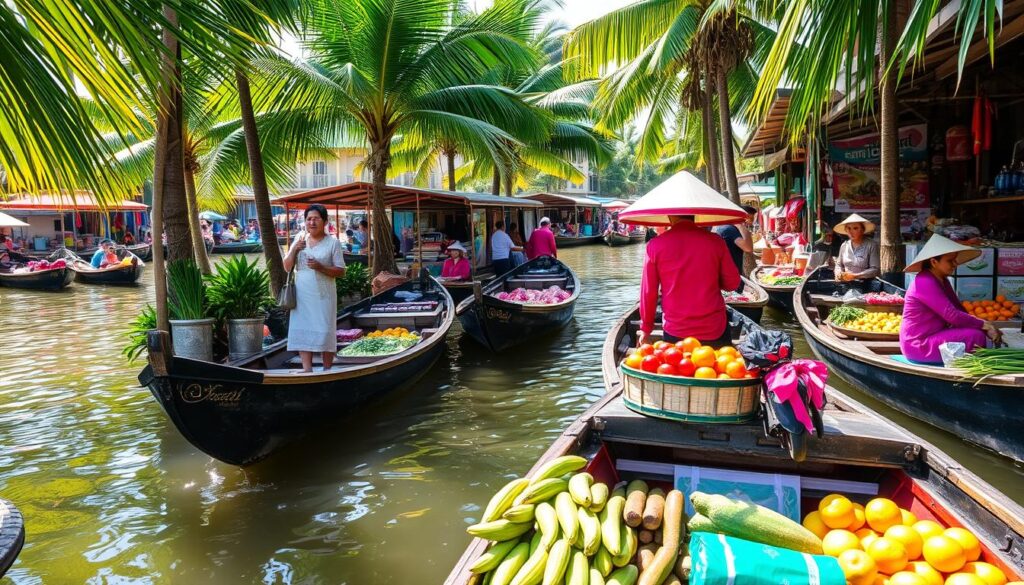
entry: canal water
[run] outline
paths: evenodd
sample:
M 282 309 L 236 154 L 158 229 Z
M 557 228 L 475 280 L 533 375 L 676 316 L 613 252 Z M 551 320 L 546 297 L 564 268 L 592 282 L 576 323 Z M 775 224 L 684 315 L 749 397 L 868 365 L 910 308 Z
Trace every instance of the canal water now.
M 492 493 L 512 476 L 525 472 L 563 428 L 603 392 L 599 353 L 609 325 L 637 298 L 643 246 L 611 248 L 594 246 L 563 251 L 562 256 L 580 275 L 585 285 L 572 324 L 556 336 L 495 356 L 452 331 L 445 356 L 414 386 L 244 471 L 212 460 L 184 442 L 136 376 L 142 364 L 127 365 L 120 355 L 129 321 L 152 296 L 152 274 L 147 272 L 139 289 L 74 286 L 60 294 L 0 289 L 0 496 L 14 501 L 26 515 L 28 537 L 23 553 L 6 578 L 8 583 L 107 583 L 330 584 L 441 583 L 469 540 L 463 529 L 476 518 Z M 946 451 L 1019 502 L 1024 500 L 1024 471 L 1005 460 L 966 445 L 958 439 L 871 404 Z M 803 344 L 793 320 L 769 310 L 764 324 L 789 329 Z

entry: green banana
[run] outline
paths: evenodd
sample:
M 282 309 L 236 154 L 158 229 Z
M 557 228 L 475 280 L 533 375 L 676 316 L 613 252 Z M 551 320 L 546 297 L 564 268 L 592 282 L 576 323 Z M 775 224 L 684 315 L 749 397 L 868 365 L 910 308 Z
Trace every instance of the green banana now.
M 531 523 L 515 523 L 502 519 L 494 521 L 476 524 L 467 528 L 467 531 L 470 535 L 494 541 L 503 541 L 518 537 L 527 532 L 531 527 Z
M 520 543 L 514 548 L 498 566 L 494 571 L 493 576 L 491 581 L 491 585 L 509 585 L 514 577 L 526 562 L 529 556 L 529 545 L 526 543 Z
M 583 542 L 583 551 L 587 557 L 595 555 L 601 544 L 601 525 L 597 517 L 591 511 L 584 508 L 578 508 L 578 516 Z
M 613 572 L 606 581 L 606 585 L 634 585 L 637 580 L 639 572 L 635 565 L 628 565 Z
M 568 540 L 562 538 L 554 543 L 548 554 L 548 558 L 546 567 L 544 571 L 542 585 L 562 585 L 564 576 L 572 553 L 572 547 Z
M 622 549 L 620 555 L 614 556 L 612 560 L 615 567 L 623 567 L 630 563 L 636 553 L 638 546 L 638 540 L 636 530 L 623 523 L 621 526 L 622 538 Z
M 542 536 L 541 532 L 534 532 L 534 533 L 530 541 L 530 545 L 529 552 L 531 556 L 535 551 L 539 548 Z
M 586 466 L 587 462 L 585 458 L 574 455 L 566 455 L 554 459 L 546 463 L 531 476 L 530 481 L 531 485 L 538 483 L 546 479 L 553 478 L 559 478 L 569 473 L 574 472 Z
M 605 507 L 601 512 L 599 517 L 601 524 L 601 536 L 602 542 L 614 558 L 622 554 L 622 535 L 621 526 L 623 522 L 623 509 L 625 505 L 625 498 L 619 494 L 619 490 L 615 490 L 615 493 L 609 498 Z
M 602 577 L 608 576 L 613 571 L 613 561 L 612 556 L 608 550 L 603 546 L 601 546 L 593 558 L 592 567 L 596 569 L 601 573 Z
M 534 508 L 535 506 L 531 504 L 521 504 L 519 505 L 513 506 L 504 512 L 501 517 L 512 522 L 520 523 L 533 521 L 535 517 Z
M 489 547 L 468 570 L 473 573 L 486 573 L 495 569 L 514 548 L 519 543 L 518 539 L 514 538 L 509 540 L 496 543 Z
M 548 556 L 548 551 L 543 547 L 541 547 L 531 554 L 512 580 L 510 585 L 539 585 L 543 576 L 547 562 Z
M 556 512 L 553 506 L 546 502 L 542 502 L 535 507 L 535 514 L 539 530 L 542 535 L 540 543 L 540 547 L 547 552 L 558 538 L 559 534 L 559 520 Z
M 577 505 L 589 508 L 592 504 L 591 487 L 594 481 L 591 474 L 584 472 L 573 475 L 569 480 L 568 489 L 573 500 Z
M 509 482 L 495 493 L 485 508 L 481 520 L 482 523 L 497 520 L 502 517 L 502 515 L 512 504 L 513 500 L 523 492 L 529 484 L 529 480 L 525 478 L 518 478 Z
M 590 570 L 590 576 L 588 585 L 606 585 L 603 575 L 596 569 L 592 567 Z
M 512 505 L 527 504 L 535 504 L 550 499 L 562 491 L 566 491 L 568 484 L 566 480 L 555 478 L 549 478 L 536 483 L 532 484 L 517 497 Z
M 556 496 L 555 503 L 555 508 L 560 526 L 566 539 L 570 544 L 574 544 L 578 540 L 579 529 L 577 508 L 571 496 L 568 492 L 561 492 Z
M 609 497 L 609 490 L 607 485 L 602 483 L 594 483 L 591 487 L 591 498 L 592 500 L 590 510 L 596 513 L 601 511 L 604 507 Z
M 588 585 L 590 569 L 588 563 L 587 557 L 582 551 L 574 550 L 566 572 L 565 585 Z

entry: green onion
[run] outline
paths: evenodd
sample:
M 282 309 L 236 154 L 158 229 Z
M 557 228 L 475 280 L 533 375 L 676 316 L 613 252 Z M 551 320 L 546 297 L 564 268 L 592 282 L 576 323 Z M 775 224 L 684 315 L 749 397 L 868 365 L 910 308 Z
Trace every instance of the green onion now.
M 1000 375 L 1024 373 L 1024 350 L 1003 348 L 995 349 L 980 348 L 971 353 L 955 359 L 952 366 L 961 370 L 966 378 L 982 378 Z

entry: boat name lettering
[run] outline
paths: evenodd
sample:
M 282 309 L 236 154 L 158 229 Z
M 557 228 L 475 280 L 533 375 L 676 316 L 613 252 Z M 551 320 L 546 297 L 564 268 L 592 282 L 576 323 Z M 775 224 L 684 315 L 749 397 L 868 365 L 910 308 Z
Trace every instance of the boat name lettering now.
M 197 403 L 206 401 L 227 403 L 239 401 L 245 389 L 244 387 L 236 390 L 223 391 L 223 384 L 208 384 L 206 385 L 195 383 L 185 385 L 183 384 L 179 386 L 179 393 L 183 401 L 189 403 Z
M 509 311 L 492 307 L 486 307 L 486 313 L 488 318 L 499 320 L 503 322 L 507 322 L 511 320 L 512 313 Z

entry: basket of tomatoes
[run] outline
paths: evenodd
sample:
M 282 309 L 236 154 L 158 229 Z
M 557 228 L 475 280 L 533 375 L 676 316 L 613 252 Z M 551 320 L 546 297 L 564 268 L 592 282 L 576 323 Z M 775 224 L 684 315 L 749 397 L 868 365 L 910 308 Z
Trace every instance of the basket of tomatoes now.
M 741 423 L 752 419 L 756 415 L 761 380 L 757 371 L 748 369 L 742 357 L 736 349 L 730 346 L 715 348 L 703 345 L 696 338 L 687 338 L 674 344 L 663 341 L 643 345 L 631 351 L 622 362 L 623 396 L 625 403 L 630 409 L 650 416 L 690 422 Z

